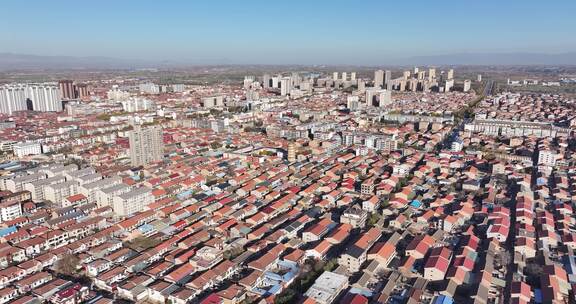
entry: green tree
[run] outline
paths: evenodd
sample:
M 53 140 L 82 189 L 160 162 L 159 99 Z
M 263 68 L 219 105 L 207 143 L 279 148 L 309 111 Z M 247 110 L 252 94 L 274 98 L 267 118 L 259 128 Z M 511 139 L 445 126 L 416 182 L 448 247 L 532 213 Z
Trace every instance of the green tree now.
M 373 212 L 371 213 L 370 214 L 367 223 L 368 227 L 373 227 L 377 224 L 380 219 L 380 214 L 377 212 Z
M 210 147 L 214 150 L 219 149 L 222 145 L 221 143 L 214 141 L 216 142 L 212 142 L 210 145 Z
M 384 209 L 386 209 L 389 205 L 389 199 L 382 199 L 380 202 L 380 207 Z
M 331 271 L 337 268 L 338 264 L 338 262 L 336 258 L 332 259 L 325 264 L 323 268 L 324 271 Z
M 95 117 L 99 120 L 108 121 L 109 121 L 111 117 L 111 115 L 107 114 L 100 114 Z
M 274 303 L 277 304 L 284 304 L 295 303 L 296 301 L 297 294 L 293 289 L 289 288 L 287 288 L 275 298 Z

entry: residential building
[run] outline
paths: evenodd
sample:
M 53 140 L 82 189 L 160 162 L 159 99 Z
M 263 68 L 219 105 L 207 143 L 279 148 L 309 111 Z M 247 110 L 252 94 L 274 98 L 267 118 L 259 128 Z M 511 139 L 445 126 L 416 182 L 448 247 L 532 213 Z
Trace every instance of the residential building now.
M 158 126 L 143 127 L 136 125 L 133 130 L 129 132 L 130 157 L 132 166 L 141 166 L 146 165 L 152 162 L 160 161 L 163 156 L 163 150 L 164 146 L 163 143 L 162 128 Z

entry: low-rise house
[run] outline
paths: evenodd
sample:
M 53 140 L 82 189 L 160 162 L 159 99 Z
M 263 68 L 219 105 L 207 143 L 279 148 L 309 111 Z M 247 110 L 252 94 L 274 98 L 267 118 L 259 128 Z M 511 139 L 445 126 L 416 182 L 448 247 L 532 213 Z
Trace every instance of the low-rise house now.
M 416 259 L 422 259 L 435 242 L 434 238 L 428 235 L 419 235 L 414 238 L 407 246 L 405 250 L 406 255 L 412 257 Z
M 39 272 L 25 278 L 21 280 L 20 280 L 14 284 L 18 289 L 19 292 L 23 294 L 26 293 L 31 290 L 52 280 L 52 276 L 50 273 L 44 272 Z
M 330 218 L 323 218 L 322 220 L 306 229 L 302 234 L 302 240 L 305 242 L 310 242 L 319 240 L 331 231 L 336 225 Z
M 375 244 L 368 253 L 367 258 L 369 260 L 374 260 L 384 267 L 387 267 L 394 257 L 396 257 L 396 246 L 391 243 L 387 242 L 381 242 Z
M 7 287 L 5 288 L 0 289 L 0 304 L 8 303 L 9 302 L 17 297 L 18 295 L 19 294 L 17 288 Z
M 443 280 L 448 270 L 450 263 L 452 253 L 448 248 L 444 247 L 437 247 L 432 249 L 424 267 L 424 278 L 431 281 L 436 281 Z
M 361 228 L 365 227 L 368 215 L 366 211 L 359 207 L 354 205 L 345 210 L 343 214 L 341 215 L 340 220 L 341 223 L 350 225 L 354 228 Z
M 324 260 L 332 246 L 332 244 L 326 240 L 322 240 L 313 248 L 306 250 L 305 254 L 308 257 L 320 260 Z

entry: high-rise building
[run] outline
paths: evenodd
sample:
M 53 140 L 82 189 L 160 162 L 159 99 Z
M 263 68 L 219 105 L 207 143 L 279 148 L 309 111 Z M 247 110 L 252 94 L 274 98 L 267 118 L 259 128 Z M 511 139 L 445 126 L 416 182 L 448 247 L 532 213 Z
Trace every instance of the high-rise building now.
M 63 110 L 59 87 L 52 83 L 46 83 L 42 84 L 23 84 L 7 85 L 0 88 L 0 113 L 12 114 L 15 111 L 22 111 L 28 109 L 27 103 L 29 99 L 32 104 L 32 110 L 45 112 L 48 111 L 56 111 L 58 112 Z
M 350 77 L 351 79 L 349 80 L 354 81 L 356 80 L 356 72 L 351 72 L 351 76 Z
M 419 83 L 417 79 L 410 79 L 409 82 L 408 81 L 410 91 L 415 92 L 418 90 L 418 83 Z
M 383 107 L 392 103 L 391 91 L 387 90 L 384 90 L 380 92 L 379 99 L 379 107 Z
M 276 77 L 272 77 L 272 88 L 279 88 L 279 85 L 281 76 L 274 76 Z
M 27 110 L 26 96 L 27 94 L 26 90 L 26 86 L 18 85 L 14 86 L 6 86 L 0 87 L 0 113 L 2 113 L 10 115 L 14 112 L 19 111 L 23 111 Z
M 479 74 L 477 76 L 477 81 L 480 82 L 482 81 L 482 76 L 483 75 Z
M 338 72 L 333 72 L 333 80 L 336 81 L 338 80 Z
M 377 70 L 376 72 L 375 70 L 374 83 L 374 87 L 382 87 L 384 84 L 384 71 L 382 70 Z
M 77 98 L 84 99 L 88 97 L 89 96 L 88 87 L 86 84 L 82 83 L 78 84 L 77 83 L 75 87 L 76 91 L 76 96 Z
M 122 101 L 122 100 L 130 98 L 131 94 L 130 93 L 125 91 L 121 91 L 118 87 L 113 87 L 112 89 L 107 92 L 107 98 L 114 101 Z
M 342 72 L 342 79 L 343 81 L 347 81 L 347 72 Z
M 415 75 L 417 75 L 417 79 L 420 80 L 424 80 L 425 76 L 425 71 L 420 71 Z
M 403 75 L 404 80 L 408 80 L 410 78 L 411 74 L 411 72 L 409 71 L 405 71 L 404 70 Z
M 374 102 L 374 97 L 378 94 L 380 90 L 376 88 L 367 88 L 365 94 L 365 102 L 367 106 L 373 106 Z
M 389 88 L 387 87 L 391 86 L 392 80 L 391 72 L 390 70 L 386 70 L 385 72 L 384 83 L 385 88 Z
M 74 84 L 72 80 L 62 80 L 60 81 L 59 82 L 59 87 L 62 97 L 62 99 L 67 100 L 73 99 L 77 98 L 76 92 Z
M 58 86 L 50 84 L 32 84 L 27 87 L 28 94 L 27 98 L 32 101 L 32 108 L 34 111 L 47 112 L 51 111 L 58 112 L 63 111 L 63 107 L 60 94 L 60 90 Z
M 162 128 L 159 126 L 154 126 L 143 128 L 139 125 L 135 125 L 133 130 L 129 132 L 130 157 L 132 165 L 135 166 L 145 165 L 162 159 L 163 155 L 163 141 Z
M 454 85 L 454 79 L 450 79 L 446 81 L 445 86 L 444 92 L 450 92 L 450 91 Z
M 251 88 L 252 84 L 255 80 L 255 77 L 253 76 L 245 76 L 243 83 L 244 84 L 244 88 L 247 89 Z
M 431 81 L 433 81 L 436 77 L 436 69 L 434 68 L 429 68 L 428 76 L 428 80 Z
M 186 87 L 184 84 L 173 84 L 172 86 L 171 84 L 172 91 L 176 93 L 180 93 L 185 91 Z
M 155 107 L 155 103 L 152 101 L 148 99 L 142 98 L 130 98 L 121 102 L 124 111 L 129 112 L 147 111 L 151 110 Z
M 398 86 L 398 90 L 401 91 L 401 92 L 406 90 L 407 81 L 405 79 L 401 79 L 399 82 Z
M 219 95 L 219 96 L 202 97 L 201 102 L 203 107 L 206 108 L 223 107 L 224 105 L 224 96 Z
M 291 88 L 291 81 L 290 77 L 284 77 L 280 79 L 281 96 L 285 96 L 289 94 L 290 94 Z
M 374 88 L 370 88 L 368 89 L 367 89 L 365 94 L 366 104 L 368 106 L 373 106 L 375 105 L 380 106 L 391 103 L 391 91 L 390 91 L 383 89 Z M 375 97 L 379 97 L 376 103 Z
M 271 78 L 269 74 L 264 74 L 263 77 L 263 88 L 265 89 L 270 88 L 271 84 Z
M 365 85 L 366 85 L 364 80 L 360 79 L 358 81 L 358 89 L 361 93 L 362 92 L 365 90 Z
M 451 69 L 448 71 L 447 78 L 449 80 L 450 80 L 454 78 L 454 71 L 455 70 Z
M 387 83 L 385 87 L 386 90 L 391 91 L 393 90 L 394 85 L 394 81 L 391 81 Z
M 302 79 L 300 75 L 296 72 L 293 72 L 290 77 L 291 79 L 291 87 L 299 87 L 301 83 Z
M 464 81 L 463 90 L 465 92 L 466 92 L 470 91 L 471 87 L 471 81 L 467 79 L 467 80 Z
M 350 111 L 354 111 L 358 110 L 359 104 L 359 97 L 357 96 L 348 96 L 347 99 L 347 107 Z
M 147 83 L 143 83 L 139 85 L 139 90 L 143 93 L 156 94 L 160 93 L 160 87 L 153 83 L 149 82 Z

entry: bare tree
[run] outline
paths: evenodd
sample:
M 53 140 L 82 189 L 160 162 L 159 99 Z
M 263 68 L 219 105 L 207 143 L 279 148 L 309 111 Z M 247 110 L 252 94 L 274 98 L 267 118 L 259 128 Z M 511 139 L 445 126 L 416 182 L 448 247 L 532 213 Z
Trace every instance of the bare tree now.
M 56 272 L 64 275 L 73 276 L 77 275 L 77 270 L 80 263 L 80 262 L 79 258 L 75 255 L 71 254 L 66 254 L 60 258 L 56 263 L 55 266 L 55 270 Z

